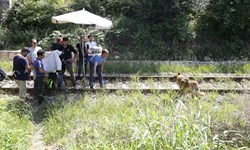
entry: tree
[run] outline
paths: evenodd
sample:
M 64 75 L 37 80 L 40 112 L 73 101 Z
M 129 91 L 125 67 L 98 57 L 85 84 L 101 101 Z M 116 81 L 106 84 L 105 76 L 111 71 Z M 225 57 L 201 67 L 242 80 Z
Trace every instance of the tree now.
M 41 39 L 53 32 L 53 30 L 60 29 L 60 27 L 52 24 L 51 21 L 51 17 L 55 15 L 70 11 L 67 7 L 62 7 L 65 5 L 59 5 L 61 7 L 58 7 L 58 4 L 61 0 L 55 1 L 46 1 L 48 2 L 37 0 L 38 1 L 24 0 L 19 0 L 21 1 L 16 1 L 13 5 L 11 9 L 8 10 L 4 13 L 3 18 L 1 24 L 2 27 L 7 29 L 7 34 L 5 38 L 3 38 L 5 41 L 6 45 L 10 48 L 14 48 L 30 43 L 30 39 L 35 37 L 36 38 Z
M 249 50 L 248 52 L 249 47 L 250 25 L 250 1 L 246 0 L 210 0 L 210 2 L 207 6 L 204 14 L 198 19 L 196 31 L 198 36 L 197 41 L 202 45 L 198 52 L 199 55 L 203 55 L 200 53 L 206 53 L 212 57 L 218 59 L 222 58 L 225 59 L 232 59 L 233 57 L 240 58 L 245 58 L 249 57 Z

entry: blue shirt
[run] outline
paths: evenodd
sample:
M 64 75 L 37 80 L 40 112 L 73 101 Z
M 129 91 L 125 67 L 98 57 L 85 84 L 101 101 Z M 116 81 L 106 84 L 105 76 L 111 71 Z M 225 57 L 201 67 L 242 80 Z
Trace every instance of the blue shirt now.
M 98 65 L 99 65 L 105 61 L 107 59 L 105 58 L 104 58 L 99 55 L 94 55 L 90 60 L 90 62 L 95 63 L 93 64 L 98 63 Z
M 45 75 L 44 74 L 39 72 L 39 68 L 42 68 L 44 71 L 44 67 L 42 62 L 43 61 L 37 58 L 34 62 L 33 66 L 35 71 L 36 77 L 40 77 Z

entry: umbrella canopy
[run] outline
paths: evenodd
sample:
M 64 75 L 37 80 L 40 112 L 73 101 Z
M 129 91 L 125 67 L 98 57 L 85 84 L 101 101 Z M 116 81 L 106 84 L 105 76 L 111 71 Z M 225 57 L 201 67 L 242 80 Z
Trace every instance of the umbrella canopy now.
M 53 16 L 51 19 L 53 24 L 54 23 L 60 23 L 58 24 L 69 23 L 82 24 L 91 25 L 95 25 L 95 28 L 100 29 L 110 29 L 112 27 L 112 23 L 111 21 L 94 14 L 89 12 L 84 9 L 81 10 L 64 14 L 57 16 Z

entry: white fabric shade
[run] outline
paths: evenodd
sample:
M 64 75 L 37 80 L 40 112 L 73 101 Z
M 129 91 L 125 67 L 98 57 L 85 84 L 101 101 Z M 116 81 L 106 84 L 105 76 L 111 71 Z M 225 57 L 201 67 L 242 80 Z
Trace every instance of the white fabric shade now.
M 82 24 L 91 25 L 95 25 L 95 28 L 98 29 L 110 29 L 112 27 L 112 23 L 111 21 L 94 14 L 89 12 L 84 9 L 82 10 L 81 10 L 64 14 L 57 16 L 53 16 L 51 19 L 53 24 L 54 23 L 60 23 L 58 24 L 69 23 Z
M 42 60 L 44 66 L 44 70 L 48 72 L 54 72 L 58 70 L 62 70 L 62 63 L 60 59 L 60 57 L 59 57 L 62 52 L 58 50 L 54 50 L 54 51 L 47 52 L 46 51 L 45 56 Z

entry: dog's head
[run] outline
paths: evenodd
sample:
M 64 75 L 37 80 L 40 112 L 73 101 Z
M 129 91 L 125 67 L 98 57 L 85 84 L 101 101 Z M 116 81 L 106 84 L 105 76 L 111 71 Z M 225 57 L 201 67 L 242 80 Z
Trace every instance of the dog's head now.
M 170 77 L 170 81 L 176 82 L 178 77 L 180 74 L 179 72 L 178 74 L 174 75 L 171 79 Z

